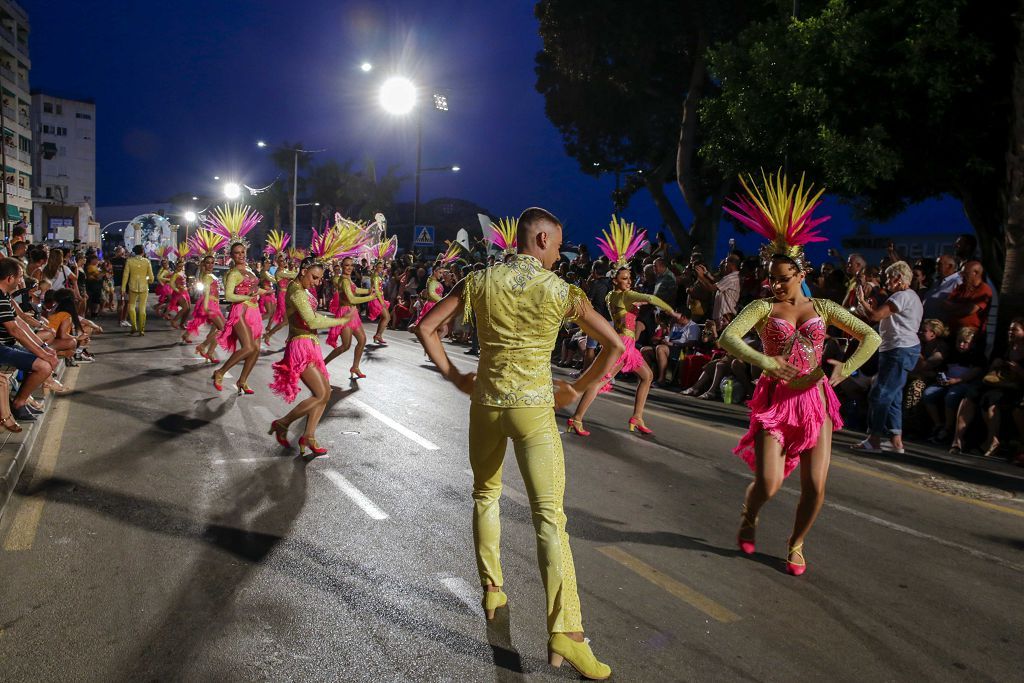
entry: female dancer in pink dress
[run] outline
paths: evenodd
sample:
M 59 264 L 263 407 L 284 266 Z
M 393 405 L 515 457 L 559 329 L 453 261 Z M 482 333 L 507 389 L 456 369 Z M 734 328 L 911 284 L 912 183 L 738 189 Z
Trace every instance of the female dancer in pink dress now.
M 258 359 L 263 325 L 258 303 L 259 297 L 267 292 L 260 288 L 258 277 L 247 265 L 248 242 L 243 238 L 262 218 L 261 214 L 251 211 L 248 206 L 234 205 L 214 208 L 206 224 L 208 229 L 226 238 L 231 245 L 229 251 L 234 267 L 225 275 L 224 298 L 232 306 L 224 329 L 218 336 L 219 345 L 232 353 L 218 371 L 214 372 L 212 378 L 215 389 L 222 392 L 224 376 L 230 368 L 242 361 L 243 367 L 236 384 L 239 395 L 256 393 L 246 383 Z
M 198 281 L 199 296 L 194 308 L 192 317 L 185 329 L 184 340 L 189 344 L 191 335 L 198 335 L 205 324 L 211 328 L 204 341 L 197 345 L 196 354 L 213 363 L 219 362 L 216 356 L 217 335 L 223 330 L 225 323 L 219 304 L 219 281 L 214 273 L 215 255 L 225 243 L 225 238 L 210 231 L 200 228 L 190 237 L 191 253 L 200 257 Z
M 278 298 L 275 289 L 277 281 L 274 275 L 270 272 L 271 260 L 268 256 L 264 256 L 260 263 L 259 275 L 260 281 L 260 287 L 267 292 L 260 297 L 259 303 L 261 314 L 265 320 L 268 328 L 274 317 Z
M 611 391 L 611 382 L 619 372 L 635 372 L 639 379 L 634 402 L 634 412 L 628 422 L 629 432 L 639 431 L 643 435 L 653 434 L 643 420 L 643 412 L 654 374 L 635 345 L 636 308 L 644 304 L 654 305 L 678 320 L 680 316 L 674 312 L 672 306 L 655 296 L 636 292 L 631 289 L 632 272 L 627 263 L 638 252 L 646 246 L 645 231 L 636 234 L 635 225 L 612 217 L 611 234 L 604 230 L 604 237 L 597 240 L 600 247 L 617 269 L 613 281 L 613 291 L 609 293 L 606 300 L 613 324 L 626 349 L 603 381 L 591 387 L 581 398 L 573 415 L 567 422 L 567 430 L 581 436 L 589 436 L 590 432 L 584 428 L 584 416 L 598 394 Z
M 358 310 L 359 305 L 376 299 L 377 295 L 368 289 L 358 288 L 351 279 L 355 263 L 353 257 L 346 257 L 341 264 L 342 274 L 335 279 L 336 297 L 332 302 L 331 313 L 338 318 L 347 318 L 347 323 L 331 328 L 326 341 L 330 346 L 334 347 L 325 360 L 327 364 L 350 348 L 354 336 L 356 342 L 352 365 L 350 369 L 350 379 L 362 379 L 367 376 L 360 371 L 360 362 L 366 343 L 366 337 Z M 337 345 L 340 337 L 341 345 Z
M 299 403 L 283 417 L 271 422 L 269 434 L 274 435 L 280 445 L 289 448 L 288 433 L 289 426 L 302 417 L 306 418 L 304 431 L 299 440 L 300 456 L 308 446 L 314 456 L 325 455 L 328 451 L 317 443 L 315 432 L 331 394 L 329 376 L 316 333 L 317 330 L 345 324 L 346 320 L 316 314 L 317 299 L 312 290 L 319 285 L 323 277 L 323 264 L 310 257 L 301 264 L 298 275 L 289 285 L 286 297 L 286 315 L 289 325 L 288 339 L 282 360 L 273 364 L 273 382 L 269 385 L 273 392 L 289 403 L 293 403 L 298 395 L 300 379 L 313 394 Z
M 803 552 L 804 540 L 823 504 L 831 447 L 832 430 L 842 428 L 834 387 L 848 377 L 875 352 L 881 340 L 876 332 L 841 306 L 827 299 L 808 298 L 802 291 L 806 268 L 802 245 L 824 239 L 814 228 L 829 217 L 813 219 L 822 191 L 811 197 L 811 188 L 790 187 L 783 176 L 766 178 L 764 195 L 753 182 L 739 178 L 750 196 L 738 198 L 726 211 L 753 230 L 773 241 L 763 247 L 762 256 L 770 265 L 770 285 L 774 298 L 752 301 L 723 331 L 717 343 L 733 356 L 765 370 L 759 378 L 750 402 L 750 427 L 734 451 L 753 469 L 756 478 L 747 488 L 737 540 L 742 553 L 754 553 L 756 524 L 760 508 L 778 491 L 785 476 L 802 463 L 800 500 L 788 545 L 787 572 L 801 576 L 808 566 Z M 860 341 L 857 350 L 845 363 L 831 359 L 828 378 L 820 361 L 828 327 L 836 326 Z M 752 328 L 757 330 L 765 352 L 757 352 L 742 340 Z
M 372 339 L 377 345 L 386 345 L 383 334 L 391 319 L 389 302 L 384 298 L 383 287 L 384 274 L 387 266 L 394 257 L 397 251 L 397 237 L 393 235 L 390 239 L 370 245 L 367 249 L 367 254 L 372 260 L 372 271 L 369 290 L 377 296 L 368 302 L 367 307 L 368 320 L 379 321 L 376 333 Z
M 167 310 L 168 314 L 176 314 L 171 319 L 171 327 L 176 329 L 181 328 L 191 308 L 191 303 L 187 283 L 187 277 L 184 271 L 187 254 L 180 253 L 170 279 L 171 292 L 168 301 Z
M 267 322 L 267 329 L 263 338 L 264 343 L 269 344 L 273 335 L 287 323 L 285 311 L 287 286 L 297 273 L 290 268 L 290 262 L 287 247 L 291 237 L 277 230 L 271 230 L 267 238 L 267 243 L 264 248 L 264 253 L 273 258 L 276 267 L 274 275 L 277 285 L 276 298 L 273 314 Z
M 409 331 L 414 331 L 418 324 L 435 305 L 443 298 L 444 288 L 442 283 L 449 266 L 459 258 L 462 248 L 460 244 L 449 241 L 447 251 L 443 254 L 439 255 L 427 280 L 425 288 L 421 294 L 425 300 L 415 321 L 409 327 Z M 443 339 L 448 333 L 448 324 L 446 323 L 438 332 Z

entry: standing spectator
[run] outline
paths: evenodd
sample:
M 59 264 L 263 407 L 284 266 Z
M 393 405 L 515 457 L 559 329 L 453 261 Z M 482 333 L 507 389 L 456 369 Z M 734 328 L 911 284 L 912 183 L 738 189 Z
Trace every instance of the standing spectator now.
M 115 250 L 113 256 L 109 260 L 113 268 L 113 284 L 117 300 L 117 308 L 119 324 L 122 327 L 131 327 L 127 320 L 127 299 L 122 290 L 122 280 L 124 273 L 127 260 L 126 256 L 126 252 L 123 246 L 118 246 Z
M 677 282 L 674 275 L 667 266 L 667 260 L 663 257 L 659 257 L 654 260 L 655 285 L 652 293 L 664 301 L 674 305 L 676 301 L 677 291 Z
M 993 296 L 993 292 L 985 280 L 982 264 L 976 260 L 967 260 L 961 267 L 962 282 L 955 287 L 943 305 L 948 316 L 951 329 L 955 331 L 965 327 L 976 328 L 980 333 L 976 339 L 984 343 L 984 333 Z
M 884 432 L 889 436 L 891 447 L 884 449 L 902 453 L 902 406 L 903 390 L 909 371 L 914 368 L 920 355 L 921 348 L 918 333 L 923 314 L 923 306 L 917 294 L 909 289 L 913 271 L 905 261 L 899 261 L 885 268 L 886 288 L 891 293 L 885 303 L 877 308 L 863 295 L 858 300 L 869 322 L 878 322 L 881 339 L 879 350 L 879 369 L 869 396 L 869 437 L 856 445 L 855 449 L 867 453 L 882 452 L 881 439 Z
M 841 304 L 850 311 L 856 306 L 858 297 L 856 289 L 864 284 L 864 273 L 867 263 L 863 256 L 857 253 L 853 253 L 848 256 L 845 271 L 847 278 L 845 293 Z
M 957 260 L 960 265 L 969 260 L 975 259 L 977 247 L 977 240 L 975 236 L 970 234 L 965 233 L 958 236 L 954 243 L 954 252 Z
M 92 254 L 86 258 L 85 273 L 85 285 L 87 297 L 87 316 L 91 318 L 97 317 L 104 299 L 103 284 L 103 273 L 100 268 L 99 258 L 94 254 Z
M 593 263 L 590 276 L 583 287 L 594 310 L 607 320 L 611 320 L 607 304 L 607 298 L 612 289 L 612 281 L 608 274 L 608 265 L 600 259 Z M 598 344 L 597 339 L 588 337 L 586 339 L 586 347 L 584 352 L 583 371 L 592 363 L 598 351 Z
M 957 263 L 952 255 L 942 255 L 936 259 L 936 271 L 932 285 L 923 296 L 924 312 L 925 317 L 931 319 L 938 319 L 948 324 L 948 312 L 943 305 L 953 291 L 963 281 L 957 269 Z
M 734 254 L 730 254 L 720 264 L 720 278 L 716 281 L 703 265 L 696 266 L 695 270 L 700 282 L 705 288 L 714 291 L 711 319 L 715 322 L 717 328 L 722 329 L 735 317 L 740 296 L 741 286 L 739 272 L 741 263 L 739 257 Z

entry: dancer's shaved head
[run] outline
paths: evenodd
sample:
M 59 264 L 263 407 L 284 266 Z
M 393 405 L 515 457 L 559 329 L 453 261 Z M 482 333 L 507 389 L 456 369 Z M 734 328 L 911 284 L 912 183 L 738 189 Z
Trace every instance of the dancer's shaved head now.
M 539 232 L 549 231 L 556 227 L 561 230 L 561 222 L 552 214 L 543 208 L 531 207 L 522 212 L 518 220 L 517 229 L 517 242 L 520 246 L 532 243 Z

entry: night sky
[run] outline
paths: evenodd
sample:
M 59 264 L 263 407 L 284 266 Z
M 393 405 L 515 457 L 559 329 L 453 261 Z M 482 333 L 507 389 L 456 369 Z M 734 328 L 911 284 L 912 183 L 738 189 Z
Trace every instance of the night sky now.
M 20 0 L 30 17 L 31 86 L 75 97 L 92 97 L 97 105 L 97 197 L 99 206 L 161 201 L 178 192 L 214 193 L 212 176 L 233 177 L 253 187 L 267 185 L 279 175 L 255 140 L 299 142 L 339 161 L 374 159 L 379 171 L 394 162 L 410 177 L 398 198 L 412 200 L 416 129 L 412 119 L 396 120 L 377 106 L 377 87 L 387 74 L 402 73 L 418 84 L 443 90 L 449 96 L 450 112 L 425 112 L 423 167 L 460 164 L 461 173 L 427 173 L 422 178 L 422 200 L 448 195 L 473 201 L 497 215 L 515 215 L 528 205 L 543 205 L 565 221 L 569 239 L 587 241 L 609 222 L 613 176 L 587 177 L 564 151 L 560 134 L 544 115 L 544 100 L 534 87 L 534 55 L 541 47 L 531 1 L 515 0 L 488 2 L 433 1 L 341 2 L 336 0 L 175 2 L 170 3 L 51 0 Z M 878 234 L 949 233 L 970 230 L 957 201 L 926 202 L 874 231 Z M 646 192 L 636 195 L 623 215 L 655 232 L 662 224 Z M 832 234 L 840 236 L 854 231 L 847 209 L 828 201 Z M 358 69 L 364 60 L 377 67 L 368 76 Z M 719 244 L 735 234 L 731 226 L 724 225 Z M 741 236 L 740 245 L 750 249 L 757 241 Z M 679 191 L 667 189 L 682 211 Z

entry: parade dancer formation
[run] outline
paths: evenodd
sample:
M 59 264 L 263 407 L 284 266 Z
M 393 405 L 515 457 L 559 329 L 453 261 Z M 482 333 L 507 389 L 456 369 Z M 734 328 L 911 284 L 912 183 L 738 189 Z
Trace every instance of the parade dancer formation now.
M 770 285 L 773 297 L 752 302 L 723 330 L 718 344 L 734 357 L 763 368 L 750 403 L 750 427 L 734 451 L 753 469 L 756 478 L 747 488 L 737 540 L 740 551 L 751 555 L 755 550 L 755 535 L 759 509 L 778 491 L 784 478 L 801 463 L 801 492 L 787 557 L 787 572 L 796 575 L 804 574 L 807 564 L 802 545 L 822 506 L 831 450 L 832 430 L 842 428 L 838 400 L 832 388 L 847 378 L 874 353 L 880 342 L 879 334 L 832 300 L 805 297 L 802 288 L 807 267 L 802 245 L 825 240 L 815 228 L 829 217 L 813 218 L 824 189 L 812 195 L 812 187 L 792 186 L 781 173 L 763 176 L 763 190 L 751 179 L 739 178 L 748 196 L 737 198 L 725 210 L 750 229 L 771 240 L 762 249 L 762 259 L 770 265 Z M 827 378 L 821 362 L 826 330 L 832 325 L 859 341 L 857 350 L 845 363 L 833 360 Z M 764 345 L 762 354 L 747 344 L 742 339 L 753 327 Z
M 335 291 L 334 297 L 329 307 L 332 315 L 347 322 L 331 328 L 326 341 L 333 349 L 324 361 L 329 364 L 333 359 L 346 352 L 351 347 L 353 336 L 356 341 L 350 373 L 350 379 L 363 379 L 367 376 L 360 370 L 360 363 L 366 344 L 366 337 L 358 311 L 358 305 L 374 300 L 378 297 L 368 289 L 358 288 L 351 279 L 355 264 L 354 256 L 342 257 L 341 264 L 341 275 L 334 278 L 333 282 Z M 358 243 L 357 255 L 364 249 L 369 239 L 366 229 L 354 222 L 335 214 L 335 225 L 319 237 L 314 230 L 314 244 L 310 251 L 316 256 L 316 249 L 325 250 L 331 249 L 326 242 L 336 241 L 345 244 Z M 337 344 L 340 337 L 341 345 Z
M 377 242 L 368 246 L 366 250 L 367 257 L 371 259 L 372 271 L 370 282 L 370 292 L 376 296 L 367 303 L 367 316 L 370 321 L 379 321 L 376 333 L 372 339 L 377 345 L 386 345 L 383 334 L 389 323 L 391 318 L 388 301 L 384 298 L 383 289 L 383 283 L 386 264 L 394 259 L 397 252 L 397 237 L 393 236 L 387 240 Z
M 274 334 L 286 324 L 286 294 L 288 286 L 297 273 L 289 268 L 289 258 L 287 248 L 291 237 L 277 230 L 270 230 L 264 252 L 269 257 L 274 260 L 276 267 L 274 276 L 277 286 L 274 305 L 267 319 L 267 330 L 263 338 L 264 343 L 269 344 Z
M 219 280 L 213 272 L 216 254 L 226 243 L 226 237 L 205 229 L 199 229 L 190 239 L 190 254 L 199 258 L 199 298 L 194 307 L 192 318 L 186 326 L 184 339 L 185 343 L 191 343 L 190 336 L 199 334 L 204 326 L 210 326 L 209 331 L 204 341 L 197 345 L 196 354 L 213 363 L 219 362 L 216 355 L 217 337 L 224 330 L 225 322 L 219 306 Z
M 544 209 L 527 209 L 517 222 L 519 252 L 505 263 L 472 273 L 423 317 L 415 331 L 428 355 L 443 376 L 471 397 L 469 428 L 469 452 L 473 475 L 473 531 L 485 613 L 489 619 L 507 602 L 499 556 L 499 503 L 503 460 L 507 441 L 511 438 L 528 493 L 537 537 L 538 560 L 547 600 L 548 650 L 551 665 L 558 666 L 566 659 L 588 679 L 608 678 L 611 668 L 597 660 L 583 634 L 581 610 L 562 501 L 565 483 L 563 454 L 553 408 L 569 404 L 601 380 L 623 350 L 623 344 L 608 323 L 590 307 L 583 291 L 562 281 L 550 269 L 559 256 L 563 230 L 559 221 Z M 550 358 L 560 326 L 569 319 L 602 344 L 602 352 L 574 384 L 551 381 Z M 477 374 L 459 372 L 448 359 L 438 332 L 459 312 L 468 322 L 474 314 L 480 342 L 480 361 Z
M 589 436 L 590 432 L 584 429 L 583 420 L 586 412 L 598 394 L 611 391 L 611 383 L 618 372 L 632 372 L 637 374 L 639 381 L 636 392 L 633 415 L 628 422 L 629 432 L 637 431 L 646 435 L 653 434 L 643 420 L 643 412 L 654 376 L 636 345 L 636 309 L 642 304 L 651 304 L 664 311 L 678 321 L 680 317 L 669 304 L 655 296 L 636 292 L 631 289 L 632 271 L 628 264 L 630 259 L 647 246 L 645 239 L 646 231 L 636 232 L 635 226 L 613 216 L 610 227 L 612 232 L 603 231 L 603 238 L 597 238 L 598 245 L 614 266 L 613 289 L 606 298 L 608 309 L 625 350 L 603 381 L 586 392 L 580 401 L 572 418 L 568 419 L 568 430 L 580 436 Z
M 316 330 L 337 328 L 347 325 L 351 317 L 358 318 L 358 311 L 354 308 L 344 311 L 340 317 L 329 317 L 316 313 L 317 300 L 312 291 L 322 281 L 326 264 L 340 259 L 348 261 L 365 248 L 367 237 L 365 231 L 336 224 L 322 235 L 314 234 L 310 257 L 301 262 L 298 275 L 290 282 L 286 295 L 286 314 L 289 330 L 283 360 L 273 364 L 274 381 L 269 385 L 273 392 L 289 403 L 295 402 L 301 381 L 313 394 L 299 403 L 285 416 L 272 422 L 269 433 L 274 435 L 280 445 L 289 447 L 288 430 L 290 425 L 302 417 L 306 418 L 304 431 L 299 440 L 300 456 L 308 448 L 317 456 L 327 454 L 327 449 L 320 446 L 315 437 L 315 431 L 330 398 L 331 390 L 328 372 L 316 334 Z

